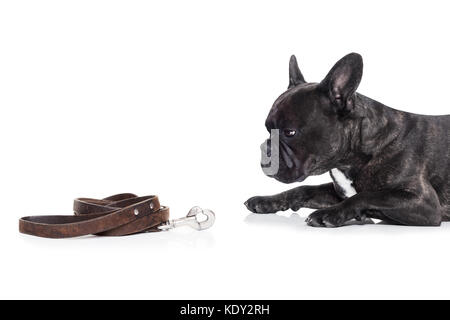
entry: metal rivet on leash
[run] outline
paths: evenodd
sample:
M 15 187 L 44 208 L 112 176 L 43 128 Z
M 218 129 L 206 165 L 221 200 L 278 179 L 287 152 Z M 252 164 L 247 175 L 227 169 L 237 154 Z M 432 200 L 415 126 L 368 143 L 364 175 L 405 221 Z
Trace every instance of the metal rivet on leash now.
M 183 226 L 189 226 L 197 230 L 203 230 L 209 228 L 214 224 L 215 220 L 215 216 L 214 212 L 208 209 L 203 209 L 195 205 L 189 212 L 186 217 L 170 220 L 158 227 L 161 230 L 167 230 Z M 207 219 L 203 219 L 204 216 Z

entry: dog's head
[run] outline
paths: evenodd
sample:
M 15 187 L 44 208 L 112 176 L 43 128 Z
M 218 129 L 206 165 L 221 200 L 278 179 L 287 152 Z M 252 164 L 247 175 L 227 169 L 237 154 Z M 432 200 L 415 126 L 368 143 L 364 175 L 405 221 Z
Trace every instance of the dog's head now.
M 362 57 L 358 54 L 352 53 L 339 60 L 321 83 L 310 83 L 306 82 L 298 66 L 295 56 L 291 57 L 289 65 L 289 88 L 274 103 L 266 121 L 266 127 L 272 137 L 262 144 L 262 159 L 261 164 L 266 174 L 282 182 L 287 183 L 303 181 L 306 177 L 323 173 L 335 167 L 336 163 L 345 151 L 348 142 L 346 136 L 346 122 L 354 107 L 355 92 L 361 80 L 363 67 Z

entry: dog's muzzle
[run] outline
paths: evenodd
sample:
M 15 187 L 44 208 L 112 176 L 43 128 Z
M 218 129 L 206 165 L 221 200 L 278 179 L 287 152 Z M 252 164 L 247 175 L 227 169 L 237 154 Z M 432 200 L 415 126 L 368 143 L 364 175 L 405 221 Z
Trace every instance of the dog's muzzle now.
M 279 129 L 272 129 L 271 132 L 270 139 L 266 140 L 261 146 L 261 166 L 264 173 L 268 176 L 274 176 L 278 173 L 279 167 Z

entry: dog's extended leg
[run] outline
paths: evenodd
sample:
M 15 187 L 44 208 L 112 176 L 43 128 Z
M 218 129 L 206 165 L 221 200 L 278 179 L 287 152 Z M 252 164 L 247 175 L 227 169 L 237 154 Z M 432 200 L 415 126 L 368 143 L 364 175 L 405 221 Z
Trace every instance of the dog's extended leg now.
M 326 184 L 315 186 L 300 186 L 272 196 L 258 196 L 248 199 L 245 203 L 246 207 L 252 212 L 257 213 L 274 213 L 278 211 L 283 211 L 290 209 L 296 211 L 303 207 L 317 209 L 326 208 L 337 204 L 343 200 L 343 199 L 339 197 L 334 188 L 333 183 Z
M 442 219 L 442 209 L 434 190 L 429 189 L 418 192 L 395 190 L 389 190 L 374 192 L 365 192 L 359 193 L 349 198 L 338 204 L 328 208 L 318 210 L 311 214 L 306 220 L 309 225 L 317 227 L 338 227 L 353 219 L 361 219 L 365 217 L 379 219 L 396 222 L 400 224 L 414 226 L 439 226 Z

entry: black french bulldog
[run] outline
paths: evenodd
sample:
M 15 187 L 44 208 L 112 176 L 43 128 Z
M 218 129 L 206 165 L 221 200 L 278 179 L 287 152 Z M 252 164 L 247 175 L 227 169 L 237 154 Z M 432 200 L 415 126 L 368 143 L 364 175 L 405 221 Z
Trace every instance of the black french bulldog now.
M 302 207 L 318 209 L 307 218 L 308 225 L 316 227 L 339 227 L 351 220 L 380 219 L 389 223 L 416 226 L 437 226 L 450 219 L 450 115 L 438 116 L 419 115 L 395 110 L 356 92 L 362 76 L 363 62 L 360 54 L 350 53 L 337 62 L 321 83 L 307 83 L 299 69 L 295 56 L 291 57 L 289 65 L 289 88 L 275 102 L 267 118 L 265 125 L 269 132 L 278 132 L 279 144 L 278 171 L 268 175 L 284 183 L 300 182 L 310 175 L 318 175 L 329 171 L 334 182 L 316 186 L 300 186 L 273 196 L 259 196 L 250 198 L 245 204 L 250 211 L 257 213 L 270 213 L 290 209 L 297 211 Z M 262 146 L 264 156 L 271 156 L 270 140 Z

